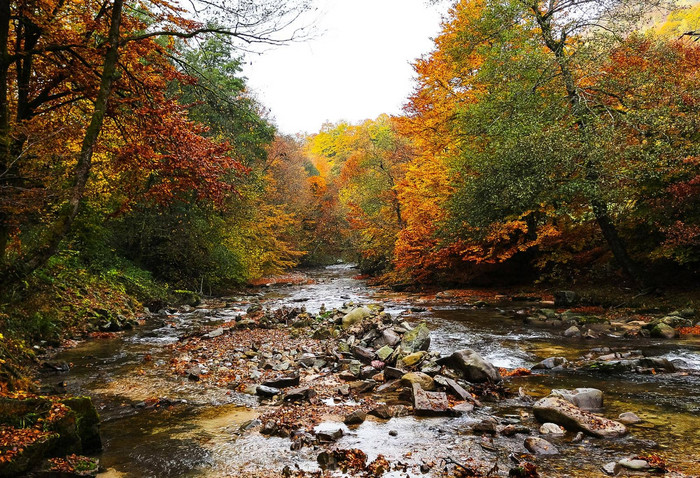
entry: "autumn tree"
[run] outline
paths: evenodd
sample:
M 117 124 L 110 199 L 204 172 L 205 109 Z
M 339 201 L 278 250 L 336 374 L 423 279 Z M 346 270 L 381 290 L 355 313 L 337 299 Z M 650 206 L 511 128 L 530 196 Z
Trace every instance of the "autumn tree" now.
M 83 203 L 83 198 L 92 176 L 94 155 L 103 145 L 98 141 L 107 122 L 118 130 L 125 122 L 121 115 L 125 109 L 142 114 L 167 114 L 176 122 L 185 115 L 174 104 L 148 105 L 149 91 L 159 90 L 176 73 L 160 67 L 161 77 L 149 77 L 174 51 L 173 38 L 187 38 L 210 33 L 219 33 L 229 40 L 238 40 L 247 45 L 254 42 L 281 43 L 295 36 L 297 32 L 287 30 L 309 6 L 304 2 L 291 3 L 266 1 L 244 2 L 194 2 L 191 9 L 185 9 L 176 3 L 163 2 L 133 5 L 115 0 L 102 2 L 0 2 L 0 187 L 3 191 L 3 201 L 0 207 L 0 249 L 5 280 L 13 280 L 35 269 L 55 253 L 61 241 L 71 229 Z M 44 230 L 30 241 L 26 226 L 31 217 Z M 53 165 L 53 174 L 30 174 L 38 164 Z M 212 145 L 198 149 L 202 152 L 223 160 L 225 156 Z M 46 178 L 55 179 L 59 173 L 65 180 L 50 190 Z M 47 143 L 57 146 L 80 144 L 79 148 L 46 150 Z M 161 134 L 162 145 L 150 148 L 162 155 L 168 142 Z M 203 180 L 210 185 L 217 181 L 217 168 Z M 64 141 L 56 141 L 49 136 L 58 133 Z M 203 136 L 194 128 L 193 134 Z

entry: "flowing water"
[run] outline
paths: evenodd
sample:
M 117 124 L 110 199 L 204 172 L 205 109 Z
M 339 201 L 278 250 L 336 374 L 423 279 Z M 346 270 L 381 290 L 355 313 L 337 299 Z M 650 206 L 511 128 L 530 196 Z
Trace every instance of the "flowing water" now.
M 187 380 L 164 372 L 169 357 L 167 346 L 194 328 L 224 322 L 245 311 L 252 301 L 270 307 L 303 306 L 312 313 L 350 303 L 382 302 L 391 314 L 404 314 L 409 322 L 426 321 L 432 331 L 432 348 L 446 354 L 468 346 L 501 368 L 529 367 L 548 356 L 580 357 L 592 348 L 607 346 L 614 350 L 637 349 L 674 360 L 688 370 L 684 373 L 649 375 L 594 375 L 570 370 L 509 379 L 508 386 L 516 395 L 520 387 L 535 398 L 547 395 L 552 388 L 594 387 L 605 391 L 605 415 L 614 418 L 621 412 L 632 411 L 645 420 L 625 438 L 613 440 L 586 439 L 578 444 L 570 441 L 573 435 L 555 441 L 562 454 L 549 458 L 537 458 L 542 476 L 601 476 L 600 464 L 646 451 L 664 456 L 671 467 L 691 476 L 700 469 L 700 341 L 696 338 L 670 342 L 613 338 L 590 341 L 562 338 L 561 331 L 535 328 L 511 317 L 513 302 L 479 309 L 451 304 L 448 298 L 433 299 L 373 289 L 353 276 L 358 272 L 346 264 L 308 271 L 312 284 L 268 287 L 253 295 L 227 298 L 226 306 L 173 315 L 116 338 L 84 343 L 56 357 L 74 364 L 70 374 L 46 377 L 47 383 L 65 382 L 70 393 L 92 395 L 101 413 L 104 450 L 100 456 L 104 477 L 191 477 L 244 476 L 267 476 L 287 465 L 310 471 L 318 469 L 313 447 L 291 452 L 289 439 L 263 437 L 256 431 L 241 432 L 241 426 L 257 416 L 254 397 Z M 349 431 L 338 417 L 320 425 L 329 429 L 344 428 L 347 434 L 336 443 L 341 448 L 360 448 L 372 459 L 381 453 L 391 460 L 409 464 L 408 470 L 384 476 L 419 476 L 411 464 L 435 462 L 432 474 L 438 474 L 444 457 L 463 462 L 470 459 L 501 464 L 494 475 L 508 476 L 508 453 L 525 453 L 521 438 L 497 437 L 485 444 L 467 429 L 489 413 L 507 419 L 519 416 L 531 424 L 530 408 L 518 399 L 506 399 L 459 418 L 394 418 L 388 421 L 368 420 L 357 428 Z M 157 398 L 168 398 L 154 407 Z

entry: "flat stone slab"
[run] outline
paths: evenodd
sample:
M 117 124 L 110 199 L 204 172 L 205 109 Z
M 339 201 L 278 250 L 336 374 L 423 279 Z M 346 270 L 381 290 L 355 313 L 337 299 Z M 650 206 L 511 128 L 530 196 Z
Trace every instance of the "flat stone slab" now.
M 627 428 L 622 424 L 618 422 L 594 415 L 579 408 L 562 398 L 549 396 L 537 401 L 534 405 L 533 410 L 537 419 L 543 422 L 552 422 L 561 425 L 570 430 L 579 430 L 585 433 L 596 437 L 605 438 L 610 438 L 624 436 L 627 432 Z
M 414 412 L 417 415 L 442 415 L 448 413 L 449 407 L 447 396 L 444 392 L 427 392 L 422 389 L 418 383 L 413 383 L 412 385 Z

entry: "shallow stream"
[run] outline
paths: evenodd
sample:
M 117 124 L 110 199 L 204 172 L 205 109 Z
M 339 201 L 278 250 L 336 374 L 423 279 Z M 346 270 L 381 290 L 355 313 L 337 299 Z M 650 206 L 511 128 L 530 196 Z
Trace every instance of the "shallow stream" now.
M 287 465 L 308 471 L 317 470 L 316 455 L 320 452 L 307 447 L 291 452 L 289 439 L 267 438 L 254 431 L 242 432 L 240 427 L 257 416 L 254 397 L 198 383 L 162 371 L 169 355 L 166 346 L 197 327 L 224 322 L 245 311 L 253 301 L 268 307 L 303 306 L 310 312 L 338 307 L 345 302 L 381 302 L 391 314 L 404 314 L 408 322 L 427 321 L 432 332 L 432 349 L 447 353 L 469 346 L 499 367 L 508 368 L 529 367 L 549 356 L 580 357 L 592 348 L 607 346 L 614 350 L 642 349 L 647 354 L 663 356 L 682 365 L 688 373 L 648 375 L 594 375 L 570 370 L 509 379 L 508 385 L 516 397 L 520 387 L 535 398 L 547 395 L 552 388 L 594 387 L 605 391 L 605 415 L 613 419 L 623 412 L 633 411 L 645 421 L 631 428 L 628 437 L 615 440 L 588 439 L 573 444 L 569 435 L 555 442 L 562 454 L 537 461 L 542 476 L 603 476 L 599 465 L 643 452 L 662 454 L 672 468 L 689 475 L 700 472 L 700 341 L 697 337 L 676 341 L 607 338 L 592 340 L 563 338 L 560 331 L 528 326 L 509 313 L 524 304 L 509 302 L 476 309 L 448 301 L 374 289 L 354 277 L 357 271 L 346 265 L 305 271 L 313 283 L 302 285 L 265 287 L 253 295 L 227 298 L 220 307 L 172 315 L 115 338 L 86 342 L 55 357 L 73 364 L 69 374 L 45 377 L 47 383 L 65 382 L 69 393 L 92 395 L 103 418 L 102 433 L 105 448 L 100 457 L 105 477 L 164 477 L 270 476 Z M 408 463 L 408 471 L 384 476 L 422 476 L 411 464 L 435 462 L 431 474 L 439 475 L 442 459 L 447 457 L 461 462 L 470 459 L 501 464 L 493 476 L 508 476 L 508 453 L 525 453 L 520 440 L 497 437 L 487 443 L 467 430 L 489 413 L 504 418 L 519 416 L 527 421 L 530 409 L 517 400 L 504 400 L 461 418 L 394 418 L 388 421 L 370 420 L 349 431 L 338 417 L 321 426 L 346 429 L 347 434 L 336 443 L 341 448 L 360 448 L 372 459 L 381 453 L 390 460 Z

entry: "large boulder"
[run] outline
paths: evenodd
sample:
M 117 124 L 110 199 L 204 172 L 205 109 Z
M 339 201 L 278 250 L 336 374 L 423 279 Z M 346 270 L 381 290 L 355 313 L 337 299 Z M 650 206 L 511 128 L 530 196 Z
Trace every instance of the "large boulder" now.
M 463 375 L 466 380 L 473 383 L 490 382 L 496 383 L 502 381 L 499 371 L 476 352 L 470 349 L 463 349 L 439 360 L 438 363 L 442 365 L 448 365 L 458 372 Z
M 559 397 L 551 396 L 537 401 L 534 405 L 534 413 L 537 419 L 543 422 L 552 422 L 561 425 L 570 430 L 580 431 L 596 437 L 605 438 L 619 437 L 625 435 L 627 431 L 626 427 L 621 423 L 598 416 L 580 409 L 571 403 Z
M 593 388 L 578 388 L 574 390 L 553 389 L 550 395 L 562 398 L 584 410 L 595 410 L 603 408 L 603 391 Z
M 401 343 L 401 349 L 407 353 L 411 353 L 428 350 L 431 342 L 430 335 L 430 331 L 425 323 L 420 323 L 419 325 L 404 334 Z
M 365 318 L 370 316 L 371 312 L 369 308 L 365 307 L 359 307 L 354 309 L 345 315 L 342 319 L 342 328 L 347 329 L 360 322 Z
M 669 325 L 662 322 L 657 324 L 651 329 L 650 333 L 651 337 L 657 338 L 672 339 L 679 335 L 675 329 Z

